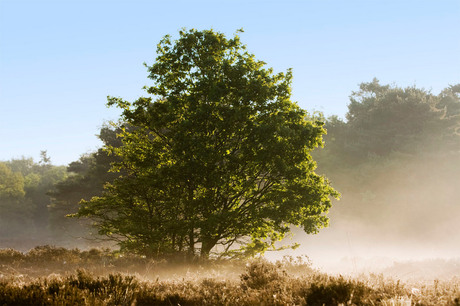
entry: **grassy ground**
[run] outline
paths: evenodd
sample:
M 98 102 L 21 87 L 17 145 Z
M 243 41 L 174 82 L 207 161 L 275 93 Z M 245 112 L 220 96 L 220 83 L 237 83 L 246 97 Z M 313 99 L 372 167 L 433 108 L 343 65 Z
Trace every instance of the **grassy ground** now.
M 297 258 L 286 258 L 282 261 L 272 263 L 260 259 L 246 262 L 240 261 L 219 261 L 197 262 L 190 264 L 156 261 L 136 256 L 120 256 L 108 250 L 98 250 L 82 251 L 45 246 L 35 248 L 25 254 L 11 249 L 0 250 L 0 305 L 460 305 L 460 278 L 427 282 L 404 282 L 379 275 L 372 274 L 351 278 L 340 276 L 329 276 L 312 269 L 307 261 Z

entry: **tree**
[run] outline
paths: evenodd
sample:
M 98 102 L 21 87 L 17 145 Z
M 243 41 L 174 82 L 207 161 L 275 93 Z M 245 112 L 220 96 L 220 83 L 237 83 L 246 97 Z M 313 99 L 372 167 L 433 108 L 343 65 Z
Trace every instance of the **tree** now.
M 42 150 L 41 152 L 40 150 L 40 159 L 39 164 L 44 165 L 50 165 L 51 163 L 51 158 L 47 155 L 47 151 L 46 150 Z
M 89 233 L 87 222 L 78 222 L 78 220 L 67 218 L 64 216 L 78 212 L 78 203 L 83 199 L 88 200 L 95 196 L 100 196 L 103 191 L 104 184 L 111 182 L 118 176 L 118 173 L 110 172 L 111 163 L 118 160 L 114 155 L 110 156 L 102 149 L 98 149 L 97 151 L 89 154 L 82 155 L 79 160 L 70 163 L 66 170 L 68 174 L 67 178 L 55 185 L 55 190 L 50 194 L 52 197 L 52 202 L 50 206 L 50 226 L 54 234 L 54 238 L 65 241 L 69 241 L 69 237 L 88 237 Z M 121 145 L 121 141 L 115 135 L 120 132 L 108 126 L 103 126 L 98 136 L 103 143 L 108 146 L 117 147 Z
M 121 248 L 150 255 L 187 254 L 192 258 L 198 253 L 206 258 L 213 249 L 222 255 L 237 254 L 254 255 L 272 247 L 290 231 L 290 225 L 300 226 L 308 233 L 315 233 L 328 223 L 327 212 L 331 205 L 330 196 L 339 196 L 325 178 L 314 173 L 315 163 L 310 154 L 311 150 L 322 145 L 323 123 L 308 120 L 308 114 L 290 99 L 292 72 L 275 74 L 247 51 L 237 35 L 230 39 L 212 30 L 180 31 L 180 38 L 173 42 L 168 35 L 158 44 L 156 62 L 148 68 L 154 85 L 145 89 L 152 97 L 142 97 L 132 103 L 116 98 L 109 98 L 108 105 L 122 108 L 121 147 L 106 146 L 106 150 L 121 159 L 113 168 L 125 173 L 107 187 L 103 195 L 82 203 L 76 216 L 93 218 L 100 234 L 118 241 Z
M 332 170 L 341 165 L 348 165 L 353 168 L 362 163 L 377 158 L 386 158 L 393 154 L 403 154 L 412 156 L 448 154 L 456 154 L 460 149 L 460 85 L 451 86 L 443 90 L 438 96 L 426 90 L 414 87 L 403 88 L 389 85 L 382 85 L 375 79 L 371 82 L 360 84 L 359 90 L 351 94 L 345 122 L 335 117 L 329 118 L 326 123 L 328 134 L 325 141 L 327 145 L 325 151 L 320 158 L 327 158 Z
M 2 238 L 10 238 L 24 233 L 25 229 L 30 223 L 32 210 L 25 200 L 24 180 L 21 174 L 17 172 L 13 172 L 9 166 L 5 162 L 0 162 L 0 230 Z
M 66 177 L 65 166 L 55 166 L 50 163 L 50 159 L 47 155 L 46 151 L 41 151 L 41 159 L 38 163 L 34 162 L 32 158 L 13 159 L 5 163 L 13 172 L 21 178 L 23 185 L 24 195 L 12 211 L 14 210 L 17 215 L 24 216 L 20 218 L 10 218 L 9 223 L 15 223 L 16 230 L 10 230 L 12 237 L 26 232 L 35 239 L 41 238 L 45 239 L 49 238 L 49 207 L 51 200 L 49 193 L 54 189 L 54 185 Z
M 362 226 L 375 237 L 383 232 L 388 237 L 426 237 L 433 234 L 436 224 L 454 224 L 448 219 L 459 211 L 457 189 L 459 184 L 458 175 L 460 167 L 460 85 L 449 86 L 436 95 L 425 89 L 412 86 L 405 88 L 393 85 L 384 85 L 375 79 L 370 82 L 360 84 L 359 89 L 351 94 L 345 121 L 334 116 L 327 119 L 325 126 L 328 132 L 325 138 L 325 148 L 314 152 L 314 157 L 318 164 L 318 172 L 328 174 L 335 186 L 343 195 L 343 202 L 332 212 L 332 216 L 338 219 L 336 231 L 341 229 L 339 223 Z

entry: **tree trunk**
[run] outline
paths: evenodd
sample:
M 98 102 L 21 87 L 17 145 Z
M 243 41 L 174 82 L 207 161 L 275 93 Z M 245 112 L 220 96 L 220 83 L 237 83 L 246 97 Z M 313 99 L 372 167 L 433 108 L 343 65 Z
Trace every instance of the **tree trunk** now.
M 195 255 L 195 240 L 194 233 L 194 229 L 193 226 L 190 230 L 189 235 L 189 243 L 188 258 L 191 262 L 192 261 Z
M 219 239 L 213 238 L 203 238 L 200 254 L 201 258 L 203 259 L 207 259 L 209 256 L 210 252 L 212 249 L 216 244 L 218 240 Z

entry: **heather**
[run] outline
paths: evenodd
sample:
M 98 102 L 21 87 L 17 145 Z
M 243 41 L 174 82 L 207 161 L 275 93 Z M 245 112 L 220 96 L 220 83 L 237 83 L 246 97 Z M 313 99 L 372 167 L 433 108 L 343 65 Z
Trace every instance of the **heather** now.
M 286 257 L 282 260 L 271 262 L 261 258 L 249 260 L 203 260 L 192 262 L 185 262 L 178 260 L 157 260 L 136 255 L 120 254 L 107 249 L 93 249 L 85 251 L 47 246 L 41 246 L 24 253 L 10 249 L 0 250 L 0 305 L 460 305 L 460 279 L 455 277 L 449 280 L 436 280 L 402 281 L 379 274 L 371 274 L 355 276 L 328 275 L 312 268 L 307 258 L 298 258 Z

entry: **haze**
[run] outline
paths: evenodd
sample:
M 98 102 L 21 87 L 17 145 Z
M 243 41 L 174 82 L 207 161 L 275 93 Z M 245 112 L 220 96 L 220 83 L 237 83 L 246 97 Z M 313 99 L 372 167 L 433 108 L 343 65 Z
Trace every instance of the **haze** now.
M 458 189 L 460 185 L 459 169 L 460 161 L 458 157 L 440 163 L 417 159 L 411 161 L 403 168 L 395 169 L 394 167 L 372 180 L 373 192 L 365 193 L 343 192 L 341 201 L 335 202 L 330 214 L 331 223 L 329 228 L 323 229 L 318 235 L 308 236 L 298 230 L 294 239 L 302 244 L 300 248 L 289 253 L 297 255 L 307 254 L 316 266 L 329 272 L 360 273 L 367 271 L 379 271 L 386 267 L 392 266 L 394 262 L 417 261 L 429 262 L 435 259 L 459 258 L 460 250 L 460 236 L 457 228 L 460 223 L 460 213 Z M 420 266 L 412 268 L 405 277 L 421 276 Z M 277 257 L 283 254 L 270 254 Z
M 376 76 L 382 84 L 395 84 L 400 87 L 414 86 L 436 96 L 444 89 L 460 82 L 460 1 L 232 1 L 223 2 L 209 1 L 15 1 L 1 0 L 0 5 L 0 135 L 1 141 L 0 162 L 31 157 L 37 163 L 40 159 L 40 152 L 46 150 L 53 166 L 65 166 L 79 160 L 82 155 L 94 152 L 103 145 L 96 136 L 107 121 L 119 119 L 119 110 L 105 106 L 107 96 L 121 97 L 129 101 L 146 94 L 141 88 L 149 83 L 143 62 L 151 64 L 155 57 L 156 44 L 166 33 L 175 37 L 180 28 L 214 29 L 230 36 L 242 27 L 241 39 L 255 56 L 277 72 L 293 68 L 293 100 L 311 113 L 319 111 L 326 117 L 336 115 L 345 122 L 350 96 L 362 82 L 371 82 Z M 334 204 L 330 214 L 331 224 L 317 235 L 307 236 L 298 230 L 292 241 L 301 242 L 301 247 L 287 254 L 309 256 L 317 266 L 335 272 L 349 271 L 358 272 L 369 265 L 384 267 L 396 260 L 405 260 L 459 257 L 460 251 L 460 211 L 458 189 L 460 185 L 460 160 L 457 155 L 441 159 L 418 156 L 407 160 L 402 167 L 390 163 L 386 171 L 379 171 L 369 184 L 369 191 L 350 192 L 341 190 L 345 180 L 342 173 L 336 175 L 319 163 L 319 171 L 331 178 L 332 185 L 342 192 L 342 199 Z M 8 242 L 0 247 L 21 247 L 16 241 L 10 246 Z M 27 240 L 22 246 L 24 250 L 32 246 Z M 353 174 L 347 174 L 347 180 L 354 180 Z M 276 258 L 287 253 L 279 253 L 270 257 Z

